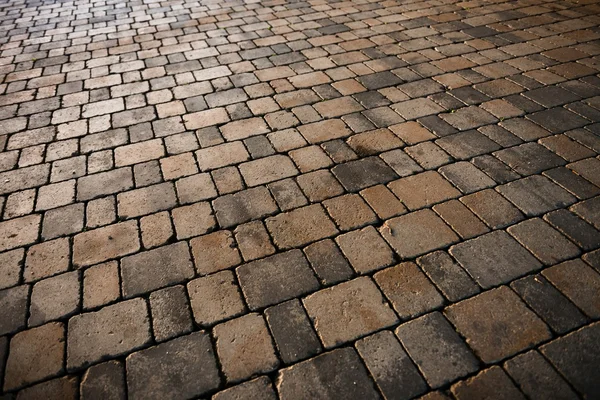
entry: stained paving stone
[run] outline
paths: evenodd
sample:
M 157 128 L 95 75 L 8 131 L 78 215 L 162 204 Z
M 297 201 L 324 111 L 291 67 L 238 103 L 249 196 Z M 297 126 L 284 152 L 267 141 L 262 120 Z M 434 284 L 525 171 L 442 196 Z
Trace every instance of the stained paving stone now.
M 434 312 L 402 324 L 396 329 L 395 333 L 408 354 L 420 370 L 430 387 L 437 388 L 476 371 L 479 366 L 479 362 L 464 342 L 440 312 Z
M 279 353 L 283 362 L 287 364 L 291 364 L 318 354 L 322 351 L 322 347 L 315 333 L 303 308 L 298 300 L 291 300 L 265 309 L 265 315 L 268 325 L 277 347 Z
M 499 399 L 525 399 L 525 397 L 514 384 L 506 373 L 499 366 L 494 366 L 479 373 L 475 376 L 452 386 L 451 391 L 455 398 L 459 400 L 470 399 L 484 399 L 492 396 Z
M 551 365 L 539 352 L 533 350 L 520 355 L 504 363 L 504 369 L 516 383 L 524 394 L 533 399 L 542 399 L 552 397 L 566 399 L 578 399 L 577 395 Z
M 147 344 L 151 340 L 150 333 L 150 325 L 147 305 L 141 297 L 107 306 L 95 312 L 79 314 L 69 319 L 67 339 L 67 366 L 68 370 L 80 368 L 88 364 L 92 364 L 106 358 L 111 358 L 128 353 Z M 94 346 L 89 346 L 89 340 L 93 340 Z
M 217 353 L 227 382 L 237 382 L 258 373 L 267 373 L 277 368 L 279 364 L 267 326 L 262 316 L 253 313 L 237 318 L 216 326 L 213 330 L 216 341 Z
M 125 379 L 125 368 L 122 362 L 116 361 L 109 361 L 104 363 L 90 367 L 82 377 L 80 388 L 80 394 L 82 399 L 90 400 L 97 399 L 121 400 L 125 398 L 126 394 Z
M 27 317 L 28 301 L 30 290 L 29 285 L 20 285 L 0 291 L 0 333 L 3 335 L 12 333 L 26 326 Z
M 280 370 L 277 379 L 277 390 L 280 397 L 291 400 L 308 398 L 323 399 L 339 397 L 352 397 L 356 396 L 362 399 L 378 399 L 380 396 L 355 350 L 351 348 L 345 348 L 337 349 L 287 368 Z
M 353 276 L 353 271 L 348 262 L 344 257 L 341 251 L 331 239 L 324 239 L 324 240 L 314 243 L 304 248 L 305 254 L 311 266 L 321 283 L 328 286 L 348 279 Z
M 328 349 L 356 339 L 378 330 L 395 324 L 398 320 L 397 316 L 385 302 L 381 293 L 371 279 L 367 277 L 361 277 L 320 291 L 303 299 L 304 306 L 315 327 L 324 347 Z
M 446 252 L 441 251 L 437 251 L 421 257 L 416 260 L 418 264 L 431 281 L 435 284 L 438 289 L 449 301 L 454 302 L 478 293 L 480 290 L 476 283 L 469 276 Z
M 152 324 L 154 336 L 157 341 L 164 341 L 189 332 L 192 330 L 192 322 L 184 287 L 182 286 L 174 286 L 156 291 L 150 294 L 150 304 L 152 319 Z
M 535 113 L 527 116 L 527 118 L 547 129 L 553 133 L 562 133 L 569 130 L 581 127 L 588 123 L 587 120 L 561 107 L 557 107 Z
M 318 289 L 319 284 L 306 259 L 300 250 L 293 250 L 242 265 L 235 270 L 243 293 L 249 308 L 254 310 L 278 303 Z
M 491 363 L 499 361 L 531 347 L 550 338 L 551 334 L 545 323 L 541 320 L 521 301 L 517 295 L 506 286 L 502 286 L 485 292 L 474 297 L 452 305 L 446 309 L 445 314 L 474 351 L 484 362 Z
M 216 361 L 210 339 L 205 332 L 196 332 L 191 334 L 129 355 L 126 360 L 127 376 L 128 398 L 139 399 L 153 398 L 158 399 L 173 395 L 182 398 L 189 398 L 202 395 L 218 387 L 220 380 Z
M 563 208 L 572 204 L 576 201 L 575 197 L 543 176 L 537 175 L 525 178 L 500 186 L 497 189 L 501 194 L 518 207 L 526 216 L 536 216 L 559 208 Z
M 507 200 L 495 191 L 488 189 L 460 198 L 460 201 L 465 205 L 492 229 L 502 228 L 520 221 L 524 218 L 523 214 Z
M 438 170 L 444 177 L 465 194 L 472 193 L 487 188 L 495 186 L 496 182 L 469 162 L 464 161 L 462 162 L 457 162 L 447 166 L 442 167 Z
M 541 264 L 524 248 L 520 244 L 504 231 L 495 231 L 458 244 L 450 248 L 450 253 L 475 280 L 482 288 L 489 288 L 504 283 L 541 268 Z
M 356 342 L 356 347 L 360 355 L 380 390 L 386 398 L 408 399 L 423 393 L 427 390 L 427 386 L 417 369 L 392 332 L 388 331 L 383 331 L 362 339 Z
M 532 309 L 549 325 L 552 330 L 560 334 L 565 333 L 578 327 L 585 323 L 587 319 L 578 309 L 540 274 L 536 274 L 512 282 L 510 286 L 528 305 Z
M 462 239 L 469 239 L 480 235 L 489 232 L 489 230 L 482 221 L 477 218 L 467 207 L 457 200 L 451 200 L 434 206 L 433 209 Z
M 436 169 L 441 166 L 450 163 L 453 158 L 433 142 L 424 142 L 416 145 L 404 148 L 404 152 L 412 158 L 424 169 Z
M 74 271 L 59 275 L 37 282 L 33 287 L 30 300 L 28 326 L 37 326 L 49 321 L 59 319 L 74 313 L 79 309 L 80 303 L 80 281 L 78 272 Z
M 600 386 L 597 379 L 594 378 L 594 370 L 600 359 L 600 353 L 596 343 L 600 337 L 600 323 L 594 323 L 579 330 L 557 339 L 541 347 L 541 352 L 553 365 L 573 386 L 578 392 L 589 398 L 597 396 L 600 392 Z
M 492 123 L 496 122 L 497 118 L 480 107 L 471 106 L 469 107 L 461 108 L 455 112 L 443 114 L 440 114 L 440 117 L 449 124 L 462 131 L 468 130 Z
M 442 148 L 452 156 L 457 159 L 465 160 L 482 154 L 486 154 L 501 149 L 500 145 L 475 130 L 470 130 L 466 131 L 443 137 L 434 142 Z
M 393 170 L 384 163 L 381 159 L 373 157 L 370 157 L 359 160 L 353 161 L 343 164 L 338 165 L 332 168 L 332 172 L 348 192 L 355 192 L 377 184 L 385 184 L 397 177 Z
M 566 167 L 558 167 L 544 172 L 543 175 L 547 177 L 571 193 L 579 199 L 587 199 L 600 194 L 600 188 L 592 184 Z
M 269 192 L 265 187 L 257 187 L 236 193 L 220 197 L 213 201 L 213 207 L 215 211 L 215 215 L 220 226 L 226 228 L 275 213 L 278 209 Z
M 508 165 L 518 173 L 525 176 L 536 174 L 549 169 L 566 164 L 565 160 L 540 145 L 536 143 L 527 143 L 522 145 L 498 151 L 494 153 L 496 157 Z

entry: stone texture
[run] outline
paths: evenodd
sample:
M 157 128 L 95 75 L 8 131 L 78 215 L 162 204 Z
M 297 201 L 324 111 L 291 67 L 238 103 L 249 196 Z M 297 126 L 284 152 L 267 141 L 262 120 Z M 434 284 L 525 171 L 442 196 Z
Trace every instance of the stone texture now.
M 187 288 L 189 295 L 191 307 L 195 322 L 199 325 L 204 326 L 208 326 L 242 314 L 246 310 L 240 292 L 233 275 L 230 271 L 224 271 L 204 277 L 196 279 L 188 283 Z
M 266 219 L 266 225 L 273 238 L 274 243 L 278 248 L 283 249 L 305 245 L 317 240 L 332 236 L 338 232 L 335 226 L 325 213 L 322 206 L 316 205 L 311 205 L 287 213 L 283 213 Z
M 136 221 L 128 221 L 85 232 L 75 236 L 73 244 L 73 263 L 77 266 L 87 266 L 136 252 L 140 247 L 138 236 L 138 230 Z
M 111 361 L 93 366 L 88 369 L 82 378 L 80 390 L 81 398 L 87 400 L 100 400 L 104 399 L 111 400 L 121 400 L 125 399 L 125 394 L 126 390 L 125 383 L 125 369 L 123 364 L 118 361 Z

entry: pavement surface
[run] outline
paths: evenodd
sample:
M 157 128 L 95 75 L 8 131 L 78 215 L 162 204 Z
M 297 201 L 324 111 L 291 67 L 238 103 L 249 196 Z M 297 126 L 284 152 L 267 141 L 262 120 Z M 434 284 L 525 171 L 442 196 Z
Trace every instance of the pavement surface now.
M 308 1 L 0 0 L 0 371 L 2 399 L 372 399 L 600 399 L 600 5 L 596 1 L 532 0 L 505 1 L 403 0 Z

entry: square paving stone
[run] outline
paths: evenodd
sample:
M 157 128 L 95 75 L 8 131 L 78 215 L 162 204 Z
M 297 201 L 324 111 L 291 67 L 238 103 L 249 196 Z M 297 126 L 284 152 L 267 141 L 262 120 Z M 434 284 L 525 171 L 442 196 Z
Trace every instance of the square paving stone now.
M 293 250 L 278 254 L 242 265 L 235 270 L 243 293 L 249 308 L 254 310 L 278 303 L 319 289 L 319 283 L 304 256 L 300 250 Z
M 304 250 L 307 258 L 321 283 L 327 286 L 349 279 L 353 276 L 354 272 L 338 247 L 331 239 L 326 239 L 307 246 Z
M 162 247 L 123 258 L 121 262 L 122 288 L 124 297 L 131 297 L 185 281 L 192 278 L 195 274 L 190 255 L 187 243 L 180 242 L 175 244 Z
M 67 369 L 76 369 L 89 364 L 97 362 L 104 358 L 113 357 L 128 353 L 147 344 L 151 339 L 149 317 L 146 302 L 140 298 L 120 302 L 103 308 L 96 312 L 79 314 L 69 319 L 67 341 Z
M 80 390 L 82 399 L 93 399 L 95 398 L 117 400 L 125 400 L 126 393 L 125 374 L 125 370 L 124 363 L 119 361 L 109 361 L 104 363 L 95 365 L 89 368 L 82 377 Z
M 497 190 L 505 197 L 519 208 L 526 216 L 536 216 L 557 209 L 566 207 L 576 202 L 576 198 L 566 191 L 543 176 L 537 175 L 525 178 L 497 187 Z
M 18 333 L 11 339 L 9 356 L 6 365 L 6 375 L 4 379 L 4 391 L 14 390 L 26 385 L 57 375 L 63 371 L 63 367 L 65 343 L 65 329 L 63 323 L 50 323 L 45 325 Z
M 80 279 L 77 270 L 67 273 L 48 278 L 38 282 L 33 287 L 30 303 L 30 316 L 28 322 L 29 326 L 33 326 L 40 325 L 48 321 L 62 318 L 78 311 L 80 304 Z
M 518 173 L 525 176 L 536 174 L 549 169 L 566 164 L 566 161 L 544 147 L 537 143 L 527 143 L 522 145 L 498 151 L 492 154 L 508 165 Z
M 332 351 L 279 371 L 276 386 L 281 399 L 293 400 L 314 399 L 353 398 L 369 400 L 381 398 L 375 386 L 362 362 L 354 349 L 350 347 L 346 347 Z
M 302 246 L 321 239 L 332 236 L 339 232 L 333 223 L 326 214 L 321 205 L 316 204 L 301 208 L 266 219 L 266 225 L 273 238 L 275 245 L 281 249 Z
M 404 148 L 404 151 L 425 169 L 435 169 L 452 161 L 452 157 L 433 142 L 423 142 L 416 145 Z
M 443 315 L 438 312 L 434 312 L 400 325 L 395 332 L 400 341 L 425 378 L 429 385 L 434 389 L 452 382 L 477 370 L 480 363 Z
M 452 386 L 451 391 L 454 396 L 457 400 L 481 400 L 493 398 L 499 400 L 525 400 L 525 397 L 514 384 L 504 371 L 499 366 L 494 366 L 481 372 L 475 376 Z
M 150 296 L 150 301 L 152 320 L 152 325 L 155 339 L 158 341 L 164 341 L 183 334 L 188 333 L 192 330 L 192 320 L 184 287 L 181 285 L 177 285 L 153 292 Z
M 579 398 L 566 382 L 551 365 L 547 360 L 536 351 L 532 350 L 505 362 L 504 368 L 510 376 L 519 386 L 523 393 L 533 400 L 541 400 L 553 398 L 558 398 L 568 400 L 574 400 Z
M 409 319 L 433 310 L 442 306 L 444 302 L 444 299 L 434 286 L 414 263 L 410 262 L 406 262 L 384 270 L 377 273 L 373 277 L 380 288 L 391 303 L 397 314 L 403 319 Z
M 377 217 L 364 200 L 357 194 L 348 194 L 335 198 L 326 200 L 322 203 L 331 217 L 342 231 L 359 228 L 363 226 L 377 222 Z
M 564 260 L 578 256 L 581 253 L 578 247 L 541 219 L 537 218 L 533 218 L 522 222 L 507 229 L 509 233 L 535 256 L 546 265 L 553 265 Z
M 394 193 L 410 210 L 414 210 L 425 207 L 451 199 L 460 196 L 460 192 L 456 189 L 436 171 L 428 171 L 419 174 L 399 179 L 387 185 Z
M 446 252 L 441 251 L 437 251 L 421 257 L 417 259 L 417 263 L 447 299 L 454 302 L 473 295 L 480 291 L 478 286 L 469 276 Z
M 370 186 L 378 184 L 384 184 L 392 180 L 397 178 L 396 173 L 379 158 L 375 157 L 369 157 L 335 166 L 331 171 L 348 192 L 356 192 Z
M 380 291 L 369 277 L 361 277 L 320 291 L 305 298 L 303 303 L 311 319 L 324 346 L 328 349 L 361 337 L 380 329 L 385 328 L 397 323 L 398 319 L 396 315 L 385 301 Z
M 392 332 L 386 330 L 375 334 L 357 341 L 355 346 L 370 372 L 380 390 L 386 398 L 403 399 L 409 399 L 421 394 L 427 390 L 427 386 L 417 369 Z
M 595 398 L 600 396 L 600 380 L 597 379 L 597 368 L 600 363 L 600 348 L 598 344 L 600 341 L 600 322 L 596 322 L 566 336 L 557 339 L 541 347 L 541 352 L 573 386 L 578 392 L 584 395 L 584 398 Z
M 537 313 L 554 331 L 560 334 L 565 333 L 584 324 L 588 320 L 576 306 L 572 303 L 564 296 L 550 283 L 541 274 L 536 274 L 515 281 L 510 284 L 511 288 L 527 303 L 529 307 Z
M 271 337 L 262 315 L 252 313 L 223 323 L 213 328 L 213 333 L 216 339 L 216 346 L 219 360 L 224 374 L 228 382 L 237 382 L 245 379 L 255 374 L 266 373 L 273 371 L 279 366 L 279 361 L 276 356 Z
M 202 395 L 207 392 L 215 389 L 219 386 L 220 380 L 218 369 L 209 336 L 203 332 L 196 332 L 132 354 L 126 358 L 127 373 L 128 399 L 162 399 L 173 396 L 180 398 L 190 398 Z
M 223 271 L 212 275 L 193 280 L 187 284 L 191 307 L 196 323 L 202 326 L 208 326 L 221 321 L 227 319 L 240 315 L 246 310 L 238 287 L 231 271 Z
M 495 231 L 484 235 L 458 244 L 450 248 L 450 253 L 475 280 L 482 288 L 488 288 L 511 281 L 516 278 L 541 268 L 541 263 L 507 233 L 503 231 Z
M 238 249 L 236 248 L 234 238 L 230 231 L 222 230 L 213 233 L 192 239 L 190 243 L 192 253 L 197 272 L 201 275 L 206 275 L 238 265 L 242 262 Z
M 382 238 L 374 227 L 369 226 L 363 229 L 350 232 L 336 237 L 336 241 L 354 269 L 360 274 L 365 274 L 382 268 L 391 265 L 395 260 L 394 253 Z
M 511 356 L 550 338 L 551 334 L 546 325 L 531 311 L 525 305 L 514 292 L 507 287 L 502 287 L 485 292 L 474 297 L 455 304 L 446 309 L 445 314 L 462 336 L 466 338 L 468 344 L 485 363 L 493 363 Z
M 428 209 L 407 214 L 388 220 L 380 229 L 381 234 L 402 259 L 408 259 L 439 249 L 444 248 L 459 241 L 458 236 L 433 211 Z

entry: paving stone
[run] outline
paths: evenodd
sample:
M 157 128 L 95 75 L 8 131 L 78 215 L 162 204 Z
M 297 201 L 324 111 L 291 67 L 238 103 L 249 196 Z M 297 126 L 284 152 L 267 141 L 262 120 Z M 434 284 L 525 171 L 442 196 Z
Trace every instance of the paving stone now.
M 543 218 L 583 250 L 588 251 L 593 250 L 600 247 L 600 232 L 584 221 L 572 213 L 567 210 L 561 209 L 562 210 L 557 210 L 545 215 Z
M 515 172 L 505 164 L 493 156 L 487 155 L 479 156 L 472 159 L 472 163 L 478 168 L 484 172 L 495 181 L 500 184 L 506 183 L 520 178 L 520 175 Z
M 27 252 L 23 273 L 24 281 L 29 282 L 34 281 L 55 275 L 59 273 L 67 271 L 69 264 L 69 260 L 70 252 L 68 239 L 63 238 L 51 241 L 44 242 L 30 247 Z M 17 251 L 11 253 L 16 255 Z
M 381 234 L 385 239 L 402 259 L 412 258 L 430 251 L 446 247 L 458 241 L 458 237 L 435 213 L 430 210 L 421 210 L 388 220 L 380 229 Z
M 78 393 L 78 379 L 74 376 L 65 376 L 65 377 L 49 380 L 24 389 L 18 392 L 18 398 L 28 400 L 40 399 L 40 398 L 56 400 L 66 399 L 73 400 L 77 399 Z
M 260 377 L 255 379 L 224 390 L 216 394 L 212 398 L 212 400 L 228 400 L 257 399 L 275 400 L 276 396 L 269 378 L 265 376 Z
M 343 231 L 359 228 L 365 225 L 374 223 L 377 221 L 377 217 L 360 196 L 355 194 L 350 194 L 326 200 L 323 203 L 327 211 L 339 228 Z
M 575 259 L 576 260 L 567 261 L 547 269 L 543 271 L 543 275 L 547 279 L 579 308 L 588 316 L 595 319 L 600 315 L 600 297 L 598 289 L 600 286 L 600 275 L 581 260 Z
M 594 398 L 600 391 L 599 383 L 594 377 L 594 371 L 600 357 L 599 350 L 597 346 L 598 339 L 600 338 L 600 323 L 594 323 L 568 335 L 557 339 L 541 347 L 541 352 L 555 367 L 573 386 L 577 391 L 587 397 Z
M 0 250 L 3 251 L 34 243 L 37 240 L 38 236 L 39 227 L 41 220 L 40 216 L 36 214 L 14 219 L 8 221 L 0 222 Z
M 8 288 L 17 285 L 20 279 L 23 263 L 24 253 L 24 249 L 17 249 L 0 254 L 0 289 Z
M 175 208 L 171 212 L 176 233 L 178 239 L 185 239 L 194 236 L 204 234 L 213 230 L 216 226 L 216 222 L 211 208 L 209 202 L 200 202 L 191 205 Z
M 343 138 L 351 135 L 351 131 L 347 127 L 342 120 L 336 119 L 317 122 L 311 124 L 301 125 L 298 129 L 301 134 L 309 143 L 313 144 L 323 142 L 334 139 Z
M 223 271 L 216 274 L 201 278 L 196 279 L 188 283 L 187 287 L 194 318 L 197 324 L 204 326 L 211 325 L 219 322 L 242 314 L 245 310 L 238 287 L 234 281 L 233 274 L 229 271 Z
M 489 232 L 489 229 L 465 206 L 457 200 L 451 200 L 434 206 L 433 209 L 462 239 L 469 239 L 480 235 Z
M 140 298 L 117 303 L 103 308 L 96 312 L 79 314 L 69 319 L 67 339 L 67 366 L 68 370 L 80 368 L 88 364 L 95 363 L 105 358 L 112 358 L 119 355 L 128 353 L 148 343 L 151 339 L 148 311 L 145 301 Z M 89 345 L 94 342 L 94 346 Z
M 484 289 L 508 282 L 518 277 L 538 269 L 542 266 L 533 256 L 506 233 L 502 231 L 496 231 L 458 244 L 450 248 L 450 253 L 475 280 Z
M 410 120 L 439 113 L 444 111 L 444 109 L 436 103 L 426 98 L 420 98 L 394 104 L 390 107 L 406 120 Z
M 600 160 L 593 158 L 589 158 L 568 165 L 568 168 L 597 186 L 600 186 L 600 178 L 598 178 L 598 172 L 600 168 Z
M 136 221 L 128 221 L 89 231 L 84 232 L 75 236 L 73 243 L 73 265 L 80 267 L 87 266 L 102 262 L 136 252 L 140 247 L 138 235 L 138 229 Z
M 502 228 L 518 222 L 524 218 L 523 214 L 507 200 L 495 191 L 490 189 L 488 189 L 463 197 L 459 200 L 465 205 L 491 228 L 494 229 Z
M 553 133 L 562 133 L 569 130 L 581 127 L 588 123 L 585 119 L 561 107 L 557 107 L 535 113 L 527 116 L 527 118 L 538 124 Z
M 594 156 L 595 152 L 572 140 L 567 135 L 556 135 L 546 138 L 540 139 L 540 143 L 561 157 L 572 162 L 584 159 L 585 158 Z M 593 162 L 593 158 L 589 160 Z
M 434 312 L 400 325 L 395 332 L 406 351 L 417 366 L 429 385 L 433 388 L 437 388 L 476 371 L 479 363 L 460 337 L 440 312 Z
M 464 300 L 447 308 L 445 314 L 462 336 L 466 338 L 468 344 L 485 363 L 492 363 L 504 359 L 550 338 L 550 333 L 547 327 L 508 287 L 503 286 L 496 289 L 489 290 L 470 299 Z
M 125 369 L 122 363 L 118 361 L 110 361 L 90 367 L 83 376 L 80 388 L 81 398 L 86 400 L 91 399 L 101 399 L 120 400 L 124 399 L 126 390 L 125 385 Z
M 537 175 L 529 177 L 500 186 L 497 189 L 500 193 L 514 204 L 528 216 L 536 216 L 559 208 L 563 208 L 575 202 L 575 198 L 567 192 L 544 177 Z
M 80 302 L 80 285 L 78 272 L 74 271 L 48 278 L 38 282 L 33 287 L 30 302 L 30 309 L 28 323 L 29 326 L 36 326 L 52 320 L 59 319 L 72 314 L 79 310 Z
M 357 160 L 335 166 L 332 170 L 333 173 L 347 191 L 354 192 L 364 189 L 364 188 L 378 184 L 384 184 L 396 178 L 396 174 L 384 162 L 377 158 L 372 157 Z
M 386 398 L 408 399 L 427 391 L 427 385 L 410 359 L 391 331 L 383 331 L 358 341 L 357 340 L 356 347 L 361 357 L 367 366 L 377 385 Z
M 399 199 L 394 196 L 392 192 L 383 185 L 378 185 L 362 190 L 360 194 L 375 212 L 379 218 L 384 220 L 389 218 L 395 216 L 405 213 L 406 209 Z
M 371 279 L 367 277 L 361 277 L 320 291 L 305 298 L 303 303 L 310 317 L 325 348 L 331 348 L 366 335 L 375 331 L 395 324 L 398 320 L 395 314 L 384 301 L 381 294 Z
M 272 156 L 244 163 L 240 165 L 240 171 L 246 183 L 249 187 L 260 185 L 285 178 L 298 174 L 298 171 L 289 157 L 281 155 Z
M 585 316 L 565 297 L 541 275 L 537 274 L 513 281 L 510 286 L 554 331 L 560 334 L 565 333 L 575 328 L 580 326 L 586 322 Z
M 96 265 L 86 269 L 83 276 L 82 304 L 85 309 L 95 308 L 116 301 L 120 296 L 120 283 L 118 265 L 116 261 Z
M 391 86 L 395 86 L 403 82 L 398 76 L 397 76 L 390 72 L 385 71 L 361 76 L 358 80 L 365 87 L 370 90 L 376 90 L 387 87 Z
M 188 398 L 200 396 L 219 387 L 220 379 L 216 361 L 209 336 L 203 332 L 196 332 L 191 334 L 129 355 L 126 360 L 128 397 L 134 399 L 158 399 L 173 395 L 182 398 Z
M 441 118 L 448 123 L 461 131 L 463 131 L 475 128 L 492 123 L 497 122 L 496 117 L 479 107 L 475 106 L 470 106 L 459 109 L 455 112 L 451 113 L 440 114 Z
M 571 211 L 575 212 L 575 213 L 598 229 L 600 229 L 600 214 L 598 206 L 600 202 L 600 197 L 597 197 L 578 203 L 571 207 Z
M 216 340 L 216 348 L 223 372 L 228 382 L 237 382 L 258 373 L 264 373 L 269 372 L 277 368 L 279 364 L 268 330 L 262 316 L 258 314 L 249 314 L 216 326 L 213 330 Z
M 390 300 L 395 311 L 403 319 L 410 319 L 443 306 L 444 299 L 426 277 L 414 263 L 408 262 L 384 270 L 375 274 L 374 278 L 386 297 Z
M 321 205 L 312 205 L 304 207 L 266 219 L 266 225 L 273 238 L 274 243 L 278 248 L 283 249 L 305 245 L 318 240 L 335 235 L 338 231 L 331 220 L 327 217 Z
M 269 190 L 282 211 L 287 211 L 307 204 L 308 202 L 297 183 L 291 179 L 285 179 L 285 180 L 274 182 L 268 185 Z
M 416 260 L 418 264 L 428 277 L 448 300 L 454 302 L 478 293 L 480 289 L 477 285 L 461 267 L 455 262 L 451 258 L 446 252 L 437 251 L 421 257 Z
M 265 187 L 258 187 L 249 189 L 233 194 L 222 196 L 213 201 L 213 208 L 218 222 L 221 227 L 226 228 L 246 222 L 257 219 L 276 213 L 278 209 L 269 192 Z
M 579 398 L 566 382 L 556 371 L 537 351 L 533 350 L 518 356 L 506 362 L 504 365 L 506 371 L 510 376 L 519 386 L 523 393 L 532 399 L 542 399 L 552 397 L 567 399 L 574 399 Z
M 17 334 L 11 339 L 9 356 L 6 365 L 6 375 L 4 379 L 4 390 L 8 391 L 58 375 L 64 371 L 63 367 L 65 342 L 64 324 L 55 322 L 21 332 Z
M 361 230 L 357 230 L 338 236 L 335 240 L 350 263 L 356 272 L 360 274 L 365 274 L 382 268 L 391 265 L 395 260 L 393 252 L 378 233 L 374 227 L 369 226 Z
M 51 210 L 45 212 L 43 222 L 41 235 L 44 240 L 53 239 L 62 236 L 77 233 L 83 231 L 84 213 L 84 206 L 82 203 L 78 203 Z
M 403 150 L 418 163 L 422 167 L 425 169 L 436 169 L 441 166 L 452 162 L 452 157 L 433 142 L 424 142 L 413 146 L 407 147 Z
M 28 299 L 29 293 L 29 285 L 22 285 L 0 291 L 0 334 L 5 335 L 21 329 L 26 325 Z
M 378 399 L 380 396 L 355 350 L 351 348 L 341 348 L 324 354 L 284 369 L 279 372 L 277 380 L 277 388 L 280 398 L 293 400 L 309 398 L 322 399 L 340 397 L 357 397 L 363 399 Z
M 187 298 L 183 286 L 174 286 L 150 293 L 150 305 L 151 309 L 153 330 L 155 339 L 160 342 L 190 332 L 192 328 L 192 322 L 188 306 Z
M 292 300 L 272 307 L 266 308 L 265 313 L 266 319 L 280 355 L 283 362 L 289 364 L 314 356 L 322 351 L 320 343 L 313 329 L 303 308 L 298 300 Z
M 122 291 L 125 298 L 131 297 L 158 289 L 181 282 L 194 276 L 194 272 L 187 243 L 183 242 L 174 244 L 139 253 L 134 255 L 122 258 L 121 263 Z
M 558 167 L 544 172 L 543 175 L 547 177 L 571 193 L 579 199 L 587 199 L 600 194 L 600 188 L 599 188 L 580 176 L 576 174 L 566 167 Z
M 472 193 L 483 189 L 495 186 L 496 182 L 482 172 L 469 162 L 464 161 L 462 162 L 457 162 L 443 167 L 439 169 L 440 173 L 460 190 L 466 194 Z
M 326 239 L 307 246 L 304 250 L 306 256 L 318 278 L 323 284 L 328 286 L 348 279 L 353 276 L 353 272 L 347 260 L 345 259 L 340 250 L 331 239 Z
M 516 136 L 523 140 L 528 142 L 537 140 L 552 135 L 549 131 L 534 123 L 526 119 L 520 118 L 515 118 L 499 122 L 501 126 L 509 131 Z
M 242 265 L 235 270 L 243 293 L 249 308 L 254 310 L 278 303 L 317 290 L 319 286 L 318 282 L 301 251 L 297 249 L 278 254 Z
M 451 387 L 451 391 L 457 400 L 470 399 L 484 399 L 493 396 L 499 399 L 525 399 L 525 397 L 501 368 L 497 366 L 494 366 L 481 372 L 477 375 L 464 381 L 457 383 Z
M 130 168 L 121 168 L 79 178 L 77 184 L 77 200 L 80 201 L 88 200 L 99 197 L 124 191 L 133 187 L 133 178 Z
M 241 141 L 235 141 L 201 149 L 195 152 L 200 170 L 204 172 L 210 170 L 240 163 L 249 159 L 249 155 L 248 152 Z
M 429 171 L 412 176 L 403 178 L 393 182 L 388 185 L 394 194 L 411 210 L 422 208 L 457 196 L 461 193 L 453 187 L 435 171 Z
M 235 231 L 236 242 L 245 261 L 249 261 L 273 254 L 275 250 L 274 246 L 272 245 L 266 229 L 261 221 L 255 221 L 238 226 Z
M 118 194 L 117 199 L 117 205 L 119 217 L 124 218 L 130 218 L 145 215 L 172 208 L 176 205 L 176 197 L 174 188 L 172 183 L 165 182 L 161 184 L 146 187 Z
M 518 173 L 525 176 L 539 173 L 545 170 L 566 164 L 564 160 L 537 143 L 527 143 L 522 145 L 508 149 L 501 150 L 494 153 L 495 156 L 508 165 Z

